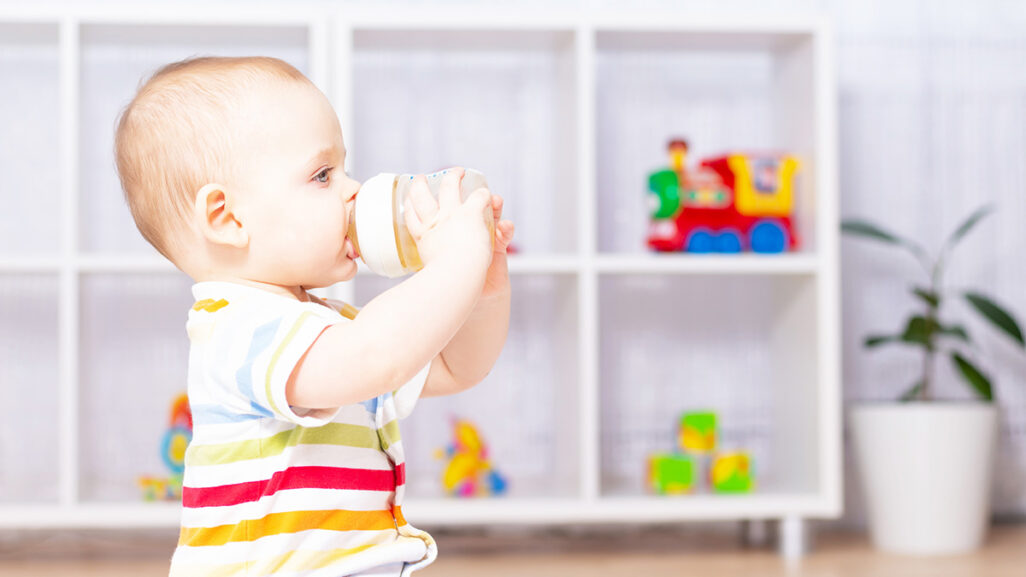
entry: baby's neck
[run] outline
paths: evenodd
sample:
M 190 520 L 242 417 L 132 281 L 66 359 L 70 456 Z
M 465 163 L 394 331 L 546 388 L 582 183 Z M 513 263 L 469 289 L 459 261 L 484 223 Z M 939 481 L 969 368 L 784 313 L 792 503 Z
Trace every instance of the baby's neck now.
M 255 280 L 223 275 L 213 275 L 206 278 L 199 278 L 193 279 L 197 282 L 211 281 L 230 282 L 264 290 L 282 296 L 304 302 L 311 302 L 311 296 L 302 286 L 287 286 Z

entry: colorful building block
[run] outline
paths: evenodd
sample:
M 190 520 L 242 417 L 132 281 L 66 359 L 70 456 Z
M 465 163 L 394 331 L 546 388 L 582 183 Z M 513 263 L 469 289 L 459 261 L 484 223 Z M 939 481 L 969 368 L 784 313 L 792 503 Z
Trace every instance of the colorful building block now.
M 689 456 L 675 453 L 657 453 L 649 456 L 648 463 L 647 485 L 651 491 L 657 494 L 683 494 L 692 492 L 695 478 L 695 469 L 694 462 Z
M 731 452 L 715 455 L 710 473 L 710 482 L 715 492 L 722 493 L 749 493 L 755 488 L 754 472 L 751 458 L 747 452 Z
M 716 437 L 717 417 L 715 412 L 694 412 L 682 414 L 678 433 L 680 449 L 686 452 L 697 454 L 708 454 L 716 449 Z

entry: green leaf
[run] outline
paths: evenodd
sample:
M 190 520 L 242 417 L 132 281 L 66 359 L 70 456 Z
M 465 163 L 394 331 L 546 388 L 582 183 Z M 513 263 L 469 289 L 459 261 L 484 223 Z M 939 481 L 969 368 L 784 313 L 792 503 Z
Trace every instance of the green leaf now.
M 989 401 L 993 401 L 993 394 L 991 384 L 988 378 L 981 373 L 973 364 L 956 352 L 952 352 L 952 359 L 954 363 L 968 383 L 982 398 Z
M 921 250 L 917 244 L 910 240 L 902 238 L 866 221 L 850 219 L 842 222 L 841 228 L 842 232 L 857 236 L 897 245 L 908 247 L 918 251 Z
M 990 213 L 993 209 L 993 205 L 986 205 L 979 208 L 962 223 L 952 234 L 946 242 L 946 247 L 949 249 L 954 247 L 981 219 Z
M 898 401 L 905 402 L 914 400 L 918 397 L 923 386 L 923 382 L 924 381 L 920 380 L 902 394 Z
M 929 348 L 932 347 L 932 338 L 939 328 L 939 326 L 936 322 L 921 316 L 915 316 L 910 318 L 905 330 L 901 337 L 903 341 L 910 343 L 923 345 Z
M 931 307 L 936 308 L 940 306 L 940 298 L 938 294 L 930 290 L 918 287 L 914 287 L 912 292 Z
M 867 348 L 871 348 L 891 342 L 901 342 L 901 336 L 891 335 L 876 335 L 865 338 L 864 344 Z
M 973 292 L 967 292 L 963 295 L 971 305 L 988 320 L 1015 340 L 1022 347 L 1026 348 L 1022 330 L 1019 325 L 1011 315 L 1004 309 L 988 298 L 981 294 Z
M 841 228 L 843 232 L 872 239 L 899 245 L 904 244 L 904 241 L 898 237 L 872 224 L 865 221 L 853 220 L 846 220 L 842 222 Z
M 841 227 L 842 232 L 849 234 L 879 241 L 903 247 L 911 251 L 916 258 L 929 270 L 930 266 L 929 262 L 930 258 L 924 249 L 913 241 L 893 234 L 869 222 L 860 220 L 850 219 L 842 222 Z
M 942 326 L 939 327 L 938 333 L 943 335 L 958 338 L 967 343 L 971 342 L 968 334 L 964 327 L 960 325 Z

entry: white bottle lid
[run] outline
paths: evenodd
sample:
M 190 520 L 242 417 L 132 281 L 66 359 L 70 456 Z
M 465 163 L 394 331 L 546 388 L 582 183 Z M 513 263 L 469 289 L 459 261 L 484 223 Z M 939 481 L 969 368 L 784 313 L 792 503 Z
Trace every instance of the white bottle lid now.
M 369 268 L 377 274 L 389 277 L 398 277 L 405 273 L 398 250 L 393 213 L 393 201 L 397 175 L 393 173 L 381 173 L 365 181 L 355 198 L 355 217 L 360 249 L 360 255 Z

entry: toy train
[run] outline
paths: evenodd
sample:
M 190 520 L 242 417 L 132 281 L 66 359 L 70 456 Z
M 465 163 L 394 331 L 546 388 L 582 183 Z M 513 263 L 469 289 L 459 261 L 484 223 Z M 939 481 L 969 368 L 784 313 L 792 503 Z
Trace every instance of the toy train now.
M 736 253 L 746 251 L 761 253 L 778 253 L 797 249 L 798 241 L 792 222 L 794 175 L 800 166 L 796 158 L 786 155 L 735 153 L 704 160 L 694 174 L 686 169 L 687 141 L 677 139 L 668 143 L 671 167 L 649 174 L 649 191 L 652 195 L 652 216 L 647 243 L 650 248 L 662 252 L 721 253 Z

